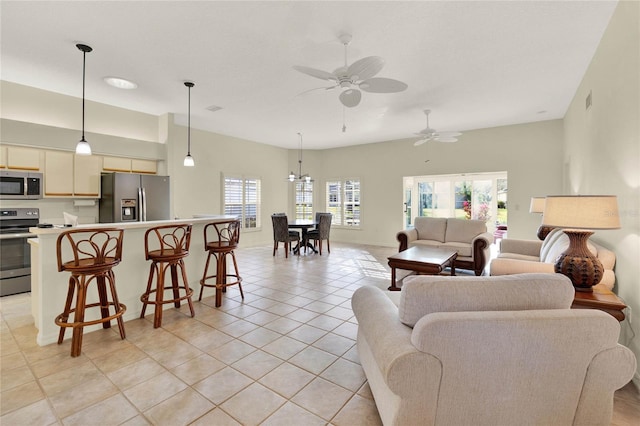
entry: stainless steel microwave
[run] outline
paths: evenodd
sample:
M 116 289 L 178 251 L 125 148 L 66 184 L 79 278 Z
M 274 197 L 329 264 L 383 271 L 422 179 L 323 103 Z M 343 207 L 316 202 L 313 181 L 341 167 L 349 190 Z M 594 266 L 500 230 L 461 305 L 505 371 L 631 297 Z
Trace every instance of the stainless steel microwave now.
M 27 199 L 38 199 L 42 198 L 43 192 L 43 173 L 31 172 L 9 171 L 0 171 L 0 199 L 10 200 Z

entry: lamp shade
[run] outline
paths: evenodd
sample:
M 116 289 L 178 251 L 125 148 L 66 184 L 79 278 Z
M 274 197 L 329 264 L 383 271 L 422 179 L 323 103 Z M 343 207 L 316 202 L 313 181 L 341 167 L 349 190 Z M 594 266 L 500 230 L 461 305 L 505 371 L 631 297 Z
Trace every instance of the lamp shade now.
M 544 212 L 545 204 L 545 197 L 532 197 L 531 199 L 529 212 L 532 213 L 542 213 Z
M 546 196 L 542 222 L 542 226 L 548 226 L 564 228 L 593 230 L 602 229 L 620 229 L 620 224 L 617 201 L 617 197 L 609 195 L 564 195 L 560 196 Z

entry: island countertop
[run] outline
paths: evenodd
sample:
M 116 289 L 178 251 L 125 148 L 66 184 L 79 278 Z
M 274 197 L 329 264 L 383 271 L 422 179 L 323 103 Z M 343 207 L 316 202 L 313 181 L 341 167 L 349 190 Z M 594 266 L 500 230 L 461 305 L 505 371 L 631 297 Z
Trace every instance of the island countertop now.
M 178 218 L 171 220 L 145 221 L 138 221 L 111 223 L 105 223 L 83 224 L 71 227 L 59 225 L 55 225 L 49 228 L 43 228 L 33 227 L 29 228 L 29 232 L 36 235 L 60 234 L 61 232 L 72 229 L 89 229 L 120 228 L 125 230 L 130 229 L 148 229 L 152 227 L 175 224 L 183 224 L 187 223 L 196 224 L 237 219 L 235 215 L 207 215 L 201 214 L 191 218 Z
M 38 330 L 37 343 L 42 346 L 56 342 L 59 330 L 53 319 L 64 310 L 70 272 L 59 272 L 57 266 L 56 243 L 58 237 L 62 232 L 73 229 L 83 229 L 120 228 L 124 230 L 122 261 L 113 269 L 119 300 L 128 307 L 123 317 L 126 322 L 140 317 L 142 307 L 140 297 L 146 289 L 150 264 L 145 258 L 144 247 L 144 235 L 149 228 L 166 225 L 187 223 L 193 225 L 189 255 L 184 259 L 189 286 L 194 290 L 194 295 L 198 295 L 207 255 L 204 245 L 203 229 L 207 223 L 236 219 L 236 216 L 224 215 L 203 215 L 199 217 L 169 220 L 137 222 L 86 224 L 70 227 L 55 226 L 51 228 L 30 227 L 30 232 L 37 236 L 28 240 L 31 247 L 31 295 L 32 313 L 35 325 Z M 97 292 L 94 286 L 89 286 L 88 300 L 97 301 Z M 85 327 L 85 333 L 100 329 L 100 325 Z M 211 296 L 215 290 L 205 288 L 203 297 Z M 164 305 L 164 309 L 173 309 L 173 304 Z M 87 310 L 87 318 L 95 313 L 91 310 Z M 147 309 L 147 314 L 153 315 L 153 309 Z M 99 310 L 95 310 L 96 317 L 99 317 Z M 72 333 L 66 333 L 69 339 Z

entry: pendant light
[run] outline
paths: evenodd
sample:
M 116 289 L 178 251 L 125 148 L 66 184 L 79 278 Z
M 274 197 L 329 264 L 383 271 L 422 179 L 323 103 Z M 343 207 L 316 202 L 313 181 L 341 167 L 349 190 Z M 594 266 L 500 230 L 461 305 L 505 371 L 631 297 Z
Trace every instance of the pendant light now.
M 288 177 L 289 182 L 293 182 L 296 180 L 303 180 L 310 184 L 312 178 L 307 174 L 303 175 L 301 171 L 302 163 L 302 135 L 298 131 L 299 139 L 299 146 L 298 159 L 299 171 L 297 177 L 292 170 Z
M 183 165 L 187 167 L 194 167 L 195 163 L 193 158 L 190 152 L 190 137 L 191 133 L 190 122 L 190 91 L 194 84 L 193 82 L 185 82 L 184 84 L 188 89 L 188 94 L 189 92 L 188 99 L 188 152 L 184 159 Z
M 76 47 L 83 52 L 83 79 L 82 102 L 82 136 L 80 140 L 76 146 L 76 154 L 81 155 L 91 155 L 92 153 L 91 148 L 89 144 L 85 139 L 84 129 L 85 127 L 85 79 L 86 57 L 86 53 L 93 51 L 90 46 L 82 44 L 76 44 Z

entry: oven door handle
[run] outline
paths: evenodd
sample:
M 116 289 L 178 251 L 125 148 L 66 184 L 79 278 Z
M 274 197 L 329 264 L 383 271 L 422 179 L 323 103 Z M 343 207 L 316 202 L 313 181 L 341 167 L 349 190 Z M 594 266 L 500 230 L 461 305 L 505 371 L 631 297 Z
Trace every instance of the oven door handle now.
M 14 233 L 12 234 L 0 234 L 0 240 L 18 239 L 23 238 L 31 238 L 36 237 L 36 234 L 30 233 Z

